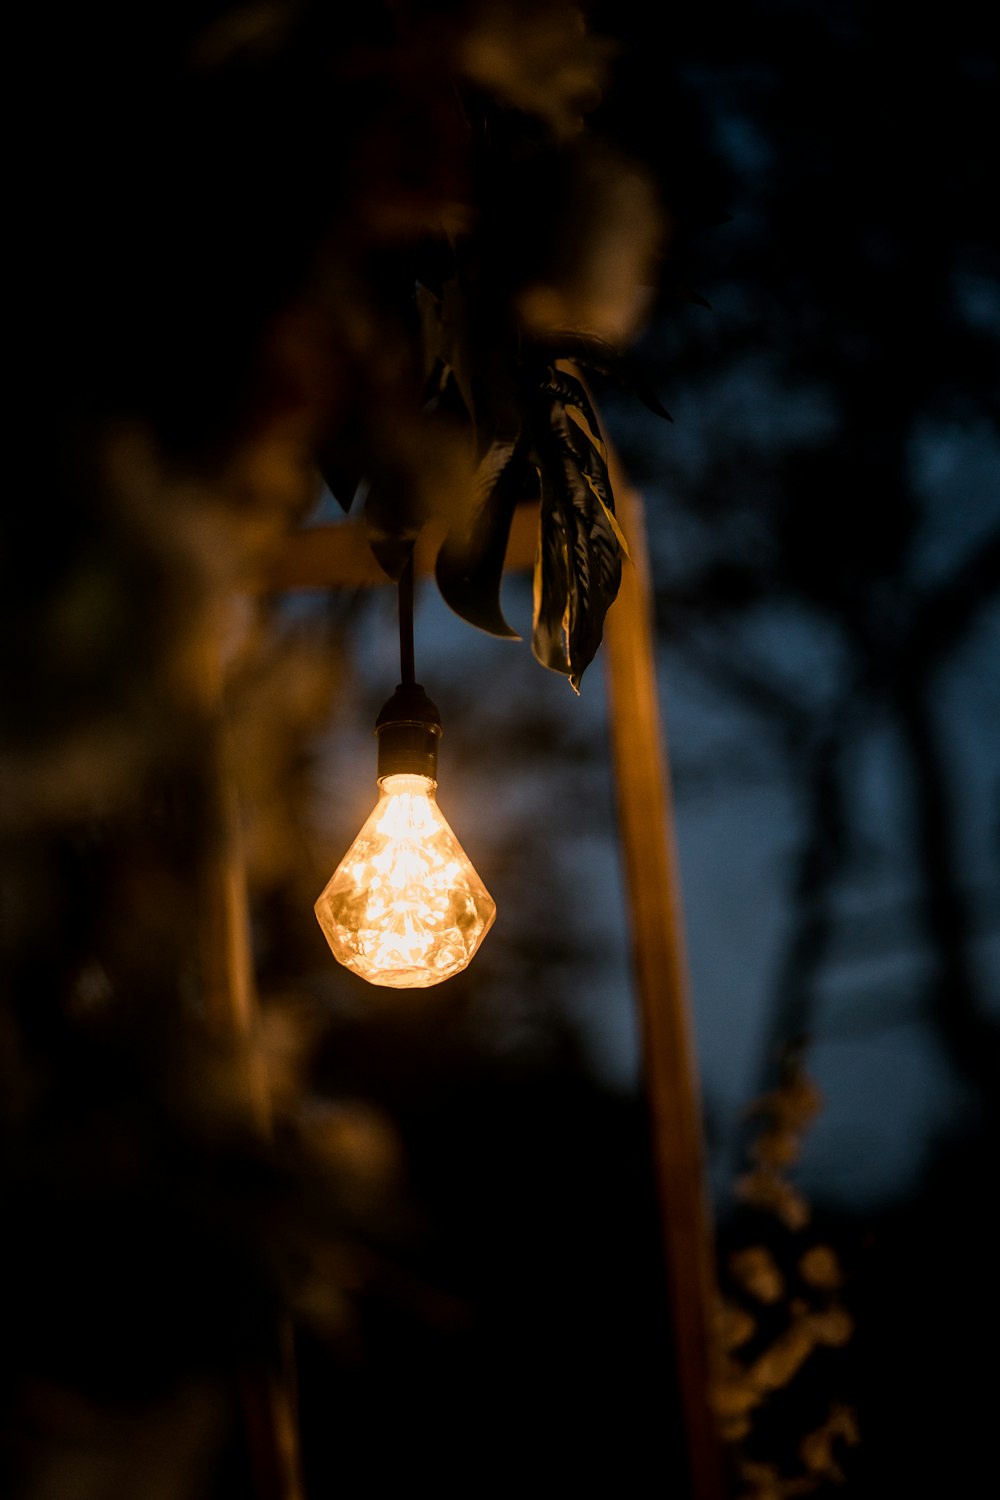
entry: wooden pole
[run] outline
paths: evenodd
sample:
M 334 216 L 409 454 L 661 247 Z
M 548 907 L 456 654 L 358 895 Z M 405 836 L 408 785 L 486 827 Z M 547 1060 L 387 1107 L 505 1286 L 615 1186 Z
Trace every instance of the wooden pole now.
M 640 497 L 612 473 L 618 516 L 630 550 L 619 593 L 606 618 L 605 637 L 610 729 L 641 1028 L 642 1054 L 663 1231 L 676 1370 L 679 1382 L 692 1500 L 721 1500 L 725 1493 L 721 1444 L 710 1405 L 711 1329 L 715 1274 L 703 1157 L 703 1135 L 697 1064 L 693 1038 L 671 794 L 655 666 L 652 601 L 643 509 Z

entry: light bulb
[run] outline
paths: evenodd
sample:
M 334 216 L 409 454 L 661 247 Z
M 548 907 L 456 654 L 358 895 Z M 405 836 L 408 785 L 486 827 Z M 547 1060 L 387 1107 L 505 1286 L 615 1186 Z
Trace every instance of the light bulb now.
M 452 977 L 468 965 L 494 921 L 496 906 L 436 803 L 436 741 L 440 734 L 440 721 L 421 688 L 401 687 L 379 717 L 379 796 L 377 804 L 315 904 L 316 916 L 336 959 L 372 984 L 400 988 L 428 987 Z
M 451 977 L 466 968 L 493 922 L 497 908 L 436 803 L 434 779 L 420 774 L 393 774 L 379 780 L 379 801 L 316 903 L 315 912 L 336 959 L 371 983 L 393 987 L 428 987 Z

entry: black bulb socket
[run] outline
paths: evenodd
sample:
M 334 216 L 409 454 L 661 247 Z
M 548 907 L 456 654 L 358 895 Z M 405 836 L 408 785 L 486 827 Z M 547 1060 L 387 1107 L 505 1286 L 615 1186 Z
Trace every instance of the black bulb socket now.
M 376 721 L 375 732 L 378 738 L 378 780 L 397 774 L 415 774 L 437 779 L 438 742 L 443 732 L 439 712 L 420 684 L 399 684 L 391 697 L 383 706 Z

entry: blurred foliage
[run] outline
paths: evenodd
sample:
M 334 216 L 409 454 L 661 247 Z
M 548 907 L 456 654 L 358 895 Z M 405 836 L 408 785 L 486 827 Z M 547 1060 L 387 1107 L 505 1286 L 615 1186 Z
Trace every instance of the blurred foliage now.
M 833 1493 L 848 1481 L 846 1452 L 861 1440 L 856 1412 L 845 1397 L 845 1384 L 854 1377 L 837 1354 L 854 1336 L 854 1316 L 844 1295 L 845 1274 L 837 1247 L 817 1235 L 810 1204 L 792 1179 L 803 1138 L 822 1109 L 822 1096 L 805 1069 L 802 1048 L 786 1051 L 781 1081 L 750 1110 L 757 1124 L 750 1144 L 751 1168 L 734 1186 L 743 1211 L 730 1218 L 720 1239 L 719 1293 L 715 1324 L 715 1365 L 712 1396 L 728 1458 L 734 1494 L 741 1500 L 788 1500 L 797 1495 Z

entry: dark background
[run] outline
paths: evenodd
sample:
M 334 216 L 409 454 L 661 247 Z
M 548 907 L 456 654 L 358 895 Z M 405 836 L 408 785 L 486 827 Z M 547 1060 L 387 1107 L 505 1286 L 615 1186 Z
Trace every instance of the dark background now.
M 331 513 L 296 469 L 297 443 L 317 412 L 355 421 L 354 391 L 394 415 L 387 201 L 414 234 L 421 195 L 446 198 L 461 165 L 435 109 L 430 56 L 388 73 L 324 74 L 331 29 L 346 54 L 382 35 L 381 9 L 335 16 L 316 5 L 316 30 L 291 47 L 271 37 L 259 68 L 177 98 L 175 68 L 207 11 L 184 6 L 123 24 L 102 12 L 21 24 L 15 48 L 33 88 L 17 153 L 16 408 L 5 556 L 4 902 L 5 1446 L 23 1499 L 247 1494 L 247 1460 L 233 1374 L 272 1358 L 275 1320 L 290 1307 L 296 1328 L 307 1491 L 366 1494 L 413 1482 L 453 1495 L 598 1489 L 631 1496 L 685 1483 L 630 985 L 599 675 L 577 700 L 521 646 L 482 639 L 421 592 L 417 635 L 446 717 L 441 802 L 498 901 L 499 921 L 469 973 L 409 1009 L 331 969 L 310 904 L 369 807 L 369 726 L 393 682 L 391 597 L 279 601 L 267 616 L 270 646 L 237 659 L 234 713 L 247 801 L 262 1031 L 276 1102 L 275 1137 L 262 1144 L 242 1127 L 244 1053 L 199 1035 L 195 955 L 177 941 L 204 920 L 196 874 L 216 811 L 203 781 L 214 730 L 185 674 L 213 595 L 281 527 Z M 634 354 L 673 423 L 614 388 L 598 393 L 609 430 L 647 504 L 721 1283 L 755 1316 L 758 1353 L 788 1325 L 804 1248 L 833 1248 L 852 1331 L 780 1383 L 730 1453 L 734 1496 L 794 1493 L 801 1440 L 836 1402 L 856 1412 L 858 1443 L 835 1443 L 842 1480 L 818 1480 L 811 1493 L 977 1492 L 991 1457 L 987 1357 L 996 1337 L 997 931 L 1000 252 L 995 207 L 997 52 L 973 6 L 901 24 L 887 6 L 754 3 L 668 13 L 654 32 L 642 7 L 593 7 L 592 28 L 620 42 L 592 129 L 647 165 L 671 218 L 668 258 Z M 821 1106 L 790 1169 L 811 1215 L 798 1231 L 734 1197 L 754 1134 L 750 1105 L 797 1065 L 819 1085 Z M 730 1256 L 766 1245 L 786 1278 L 773 1304 L 739 1286 Z M 316 347 L 295 319 L 301 303 L 337 348 Z M 129 443 L 137 425 L 157 433 L 158 458 Z M 325 256 L 335 267 L 317 293 L 308 268 Z M 510 583 L 511 613 L 531 611 L 525 587 Z

